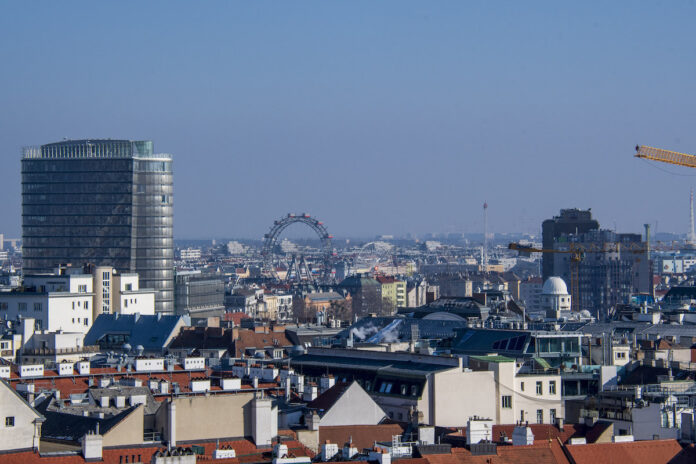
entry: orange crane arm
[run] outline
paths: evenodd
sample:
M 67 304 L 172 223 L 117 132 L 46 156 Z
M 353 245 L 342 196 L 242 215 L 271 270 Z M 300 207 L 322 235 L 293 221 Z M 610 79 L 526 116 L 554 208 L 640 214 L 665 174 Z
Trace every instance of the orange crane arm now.
M 522 253 L 574 253 L 574 251 L 567 250 L 547 249 L 542 249 L 521 245 L 517 243 L 511 243 L 508 245 L 508 249 L 518 251 Z
M 647 159 L 687 167 L 696 168 L 696 156 L 662 149 L 646 146 L 636 146 L 636 152 L 635 157 Z

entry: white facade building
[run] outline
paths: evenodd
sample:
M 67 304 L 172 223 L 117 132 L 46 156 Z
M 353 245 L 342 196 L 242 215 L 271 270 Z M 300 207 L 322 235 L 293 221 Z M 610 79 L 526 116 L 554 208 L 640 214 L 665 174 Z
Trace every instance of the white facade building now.
M 2 404 L 2 413 L 0 416 L 0 451 L 21 450 L 38 450 L 41 431 L 41 424 L 45 419 L 25 401 L 17 392 L 4 381 L 0 381 L 0 404 Z
M 35 275 L 25 277 L 23 287 L 13 291 L 0 293 L 0 318 L 13 321 L 25 318 L 31 318 L 35 320 L 36 328 L 40 330 L 74 332 L 84 334 L 89 330 L 93 321 L 93 292 L 91 275 Z
M 186 261 L 190 261 L 199 260 L 201 257 L 201 250 L 197 248 L 188 248 L 180 250 L 180 256 L 181 260 Z
M 135 273 L 118 273 L 110 267 L 98 267 L 93 270 L 95 301 L 93 318 L 95 319 L 100 314 L 109 314 L 113 313 L 128 314 L 154 315 L 155 293 L 154 289 L 139 289 L 139 276 Z
M 107 267 L 94 268 L 93 274 L 83 274 L 60 269 L 54 275 L 25 275 L 23 286 L 8 292 L 0 292 L 0 319 L 11 321 L 27 318 L 35 319 L 36 329 L 52 332 L 59 331 L 86 334 L 99 314 L 110 313 L 154 315 L 155 291 L 150 289 L 139 290 L 139 278 L 137 274 L 119 274 Z
M 541 296 L 543 280 L 539 277 L 532 277 L 520 283 L 520 301 L 526 308 L 527 313 L 537 312 L 541 310 Z

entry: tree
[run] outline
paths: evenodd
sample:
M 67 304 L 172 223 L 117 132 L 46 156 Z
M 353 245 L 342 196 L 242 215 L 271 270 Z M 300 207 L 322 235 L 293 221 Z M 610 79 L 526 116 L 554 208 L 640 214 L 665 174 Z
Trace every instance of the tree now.
M 316 314 L 309 314 L 310 310 L 305 303 L 305 299 L 299 296 L 293 298 L 293 302 L 292 306 L 293 316 L 300 322 L 312 322 Z
M 352 321 L 352 317 L 353 313 L 351 305 L 345 300 L 334 300 L 330 302 L 330 306 L 327 310 L 327 316 L 332 317 L 335 319 L 342 321 Z

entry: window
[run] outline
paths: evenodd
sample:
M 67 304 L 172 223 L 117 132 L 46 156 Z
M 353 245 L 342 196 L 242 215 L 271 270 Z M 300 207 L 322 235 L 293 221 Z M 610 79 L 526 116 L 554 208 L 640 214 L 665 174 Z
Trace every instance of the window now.
M 34 303 L 34 311 L 37 312 L 41 312 L 42 310 L 42 303 Z
M 18 303 L 18 310 L 21 311 L 26 311 L 27 309 L 27 303 Z
M 556 382 L 557 381 L 553 380 L 549 382 L 549 394 L 555 395 L 556 393 Z
M 542 424 L 543 424 L 543 411 L 542 409 L 538 409 L 537 412 L 537 423 Z
M 89 302 L 87 301 L 84 302 L 84 307 L 85 309 L 89 309 Z
M 542 383 L 541 381 L 537 381 L 536 384 L 536 394 L 538 395 L 542 395 L 543 393 L 543 388 Z
M 7 310 L 8 308 L 8 303 L 6 302 L 0 302 L 0 310 Z
M 84 325 L 87 326 L 89 325 L 89 321 L 88 318 L 84 318 Z
M 525 412 L 526 411 L 522 410 L 520 412 L 520 422 L 523 423 L 525 422 Z
M 523 391 L 525 390 L 525 386 L 524 382 L 521 382 L 520 386 L 520 390 Z
M 549 412 L 550 419 L 550 423 L 555 423 L 556 419 L 556 409 L 550 409 Z
M 502 408 L 506 409 L 510 409 L 512 406 L 512 397 L 508 395 L 503 395 L 502 397 L 501 404 Z
M 83 285 L 78 285 L 78 292 L 81 293 L 86 293 L 87 291 L 87 285 L 85 284 L 81 284 Z
M 5 426 L 8 427 L 14 427 L 15 423 L 15 419 L 14 416 L 9 416 L 5 417 Z

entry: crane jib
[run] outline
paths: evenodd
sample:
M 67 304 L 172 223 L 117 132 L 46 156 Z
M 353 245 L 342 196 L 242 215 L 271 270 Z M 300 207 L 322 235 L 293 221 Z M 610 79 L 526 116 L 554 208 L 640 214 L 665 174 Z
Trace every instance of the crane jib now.
M 647 146 L 637 146 L 635 157 L 647 159 L 671 164 L 694 168 L 696 165 L 696 156 L 688 154 L 661 149 Z

